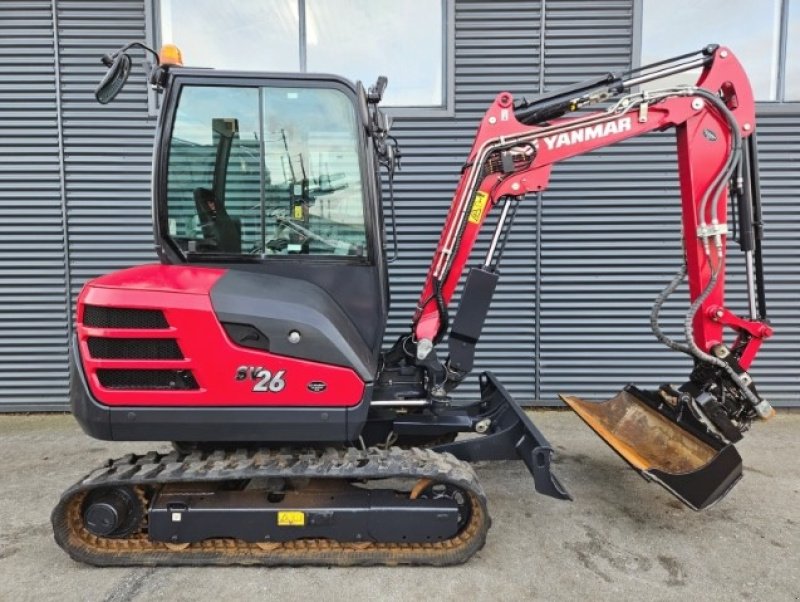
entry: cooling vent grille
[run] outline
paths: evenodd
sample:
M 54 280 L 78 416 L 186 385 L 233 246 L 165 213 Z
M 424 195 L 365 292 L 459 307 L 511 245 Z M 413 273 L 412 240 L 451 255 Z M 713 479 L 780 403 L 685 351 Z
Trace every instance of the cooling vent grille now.
M 88 347 L 92 358 L 99 359 L 129 359 L 152 360 L 180 360 L 184 358 L 176 340 L 170 339 L 107 338 L 89 337 L 88 342 Z
M 84 305 L 83 325 L 88 327 L 109 328 L 152 329 L 167 329 L 169 325 L 162 311 L 158 310 L 108 307 L 89 305 Z
M 185 370 L 139 369 L 98 369 L 96 373 L 101 385 L 105 388 L 119 390 L 195 390 L 199 388 L 198 384 L 191 371 Z

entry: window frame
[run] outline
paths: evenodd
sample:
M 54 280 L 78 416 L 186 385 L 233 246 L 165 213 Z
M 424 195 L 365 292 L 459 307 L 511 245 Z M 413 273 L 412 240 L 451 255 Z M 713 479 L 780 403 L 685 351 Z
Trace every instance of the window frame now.
M 442 6 L 442 93 L 443 97 L 441 105 L 410 105 L 404 106 L 381 105 L 381 109 L 389 116 L 402 118 L 455 117 L 455 0 L 438 0 Z M 145 37 L 149 45 L 154 48 L 160 48 L 162 42 L 161 33 L 161 0 L 147 0 L 145 4 Z M 298 4 L 299 28 L 299 42 L 298 46 L 300 69 L 299 73 L 306 74 L 306 0 L 296 0 Z M 150 91 L 148 95 L 148 111 L 151 117 L 157 116 L 160 105 L 160 101 L 156 92 Z M 362 82 L 367 89 L 374 82 Z
M 800 108 L 800 99 L 786 99 L 786 75 L 789 15 L 789 0 L 780 0 L 780 13 L 776 96 L 774 100 L 755 99 L 758 112 L 781 114 L 779 113 L 796 113 Z M 634 0 L 633 9 L 631 68 L 636 68 L 642 65 L 642 36 L 644 12 L 644 0 Z
M 357 94 L 350 82 L 343 78 L 331 76 L 322 80 L 301 74 L 219 71 L 210 72 L 191 68 L 170 75 L 170 81 L 164 93 L 168 95 L 166 113 L 162 114 L 156 133 L 159 150 L 154 158 L 154 182 L 158 183 L 153 189 L 154 215 L 154 230 L 156 237 L 158 255 L 164 254 L 170 259 L 169 263 L 198 264 L 220 263 L 261 264 L 274 261 L 340 265 L 344 264 L 373 265 L 383 256 L 379 214 L 369 199 L 377 188 L 377 182 L 368 158 L 368 143 L 364 128 L 356 110 Z M 366 243 L 364 255 L 359 256 L 322 254 L 318 255 L 294 254 L 263 257 L 259 255 L 216 253 L 190 256 L 184 253 L 173 240 L 169 232 L 168 199 L 168 175 L 170 150 L 170 142 L 176 119 L 176 113 L 182 89 L 186 86 L 214 86 L 218 85 L 250 88 L 288 86 L 335 89 L 346 95 L 353 103 L 362 187 L 362 198 Z

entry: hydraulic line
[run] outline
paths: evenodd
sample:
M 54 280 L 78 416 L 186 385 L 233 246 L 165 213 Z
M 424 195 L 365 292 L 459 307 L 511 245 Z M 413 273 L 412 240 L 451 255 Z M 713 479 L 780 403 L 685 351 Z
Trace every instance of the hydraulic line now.
M 733 137 L 733 142 L 725 164 L 705 191 L 701 199 L 698 218 L 702 231 L 706 228 L 706 214 L 709 198 L 713 198 L 712 209 L 712 224 L 717 225 L 718 201 L 723 188 L 722 183 L 728 181 L 739 162 L 741 150 L 741 137 L 734 117 L 718 97 L 702 89 L 694 88 L 693 93 L 707 99 L 727 121 Z M 696 351 L 703 352 L 694 344 L 693 328 L 686 332 L 687 344 L 677 343 L 665 335 L 658 322 L 660 311 L 667 298 L 675 292 L 687 274 L 685 262 L 680 271 L 656 299 L 651 314 L 651 329 L 658 340 L 670 348 L 703 359 Z M 694 310 L 690 309 L 685 319 L 691 324 L 700 306 L 715 288 L 718 274 L 714 272 L 710 281 L 700 296 L 701 300 Z M 713 265 L 710 258 L 709 237 L 704 235 L 704 253 L 709 266 Z M 715 245 L 721 253 L 721 241 L 718 234 Z
M 693 336 L 693 322 L 699 309 L 717 285 L 723 259 L 721 235 L 718 231 L 711 235 L 704 236 L 704 253 L 709 266 L 713 266 L 708 241 L 713 238 L 713 242 L 716 249 L 717 263 L 705 288 L 692 304 L 684 322 L 685 334 L 691 353 L 699 359 L 724 370 L 745 396 L 755 410 L 762 418 L 768 416 L 771 411 L 769 404 L 758 398 L 742 380 L 733 367 L 722 359 L 707 353 L 698 347 Z M 705 210 L 710 196 L 712 200 L 712 225 L 717 225 L 716 215 L 721 194 L 726 182 L 731 178 L 741 158 L 742 138 L 735 118 L 719 97 L 703 89 L 697 89 L 695 93 L 711 102 L 729 124 L 733 140 L 730 153 L 724 169 L 720 172 L 704 195 L 701 204 L 701 218 L 704 223 Z
M 717 285 L 722 257 L 722 240 L 717 217 L 718 205 L 724 186 L 735 170 L 741 158 L 742 138 L 734 116 L 717 95 L 698 87 L 687 86 L 633 94 L 622 97 L 604 113 L 541 129 L 533 133 L 499 139 L 487 140 L 477 153 L 469 179 L 459 202 L 459 218 L 455 225 L 455 237 L 456 243 L 463 234 L 468 199 L 473 196 L 488 156 L 493 152 L 538 139 L 544 136 L 594 124 L 603 123 L 633 110 L 644 102 L 651 104 L 673 97 L 684 96 L 699 96 L 709 102 L 727 120 L 733 139 L 729 155 L 724 165 L 705 192 L 700 203 L 699 219 L 701 231 L 707 228 L 706 217 L 709 201 L 711 205 L 713 230 L 711 234 L 702 234 L 705 257 L 709 265 L 713 266 L 710 247 L 712 241 L 717 251 L 718 262 L 707 285 L 692 305 L 686 315 L 684 329 L 687 341 L 685 345 L 674 341 L 664 334 L 658 325 L 658 316 L 661 308 L 669 296 L 677 289 L 684 277 L 685 266 L 657 298 L 656 305 L 651 313 L 651 325 L 657 338 L 667 346 L 693 356 L 700 360 L 723 369 L 757 410 L 762 401 L 757 398 L 728 363 L 703 351 L 693 340 L 693 321 L 699 309 Z M 452 236 L 447 236 L 444 247 L 447 252 L 443 262 L 439 260 L 434 272 L 441 286 L 448 278 L 452 265 Z M 441 306 L 437 297 L 437 305 L 442 319 Z
M 434 294 L 437 306 L 437 310 L 439 314 L 439 328 L 434 339 L 434 344 L 438 344 L 447 332 L 449 328 L 449 316 L 447 306 L 444 300 L 442 292 L 442 281 L 438 279 L 433 279 L 434 290 Z
M 651 329 L 657 339 L 663 344 L 669 348 L 690 355 L 691 353 L 689 346 L 675 341 L 665 334 L 659 323 L 660 311 L 667 300 L 679 287 L 685 278 L 687 273 L 687 267 L 685 261 L 679 270 L 667 286 L 658 296 L 654 302 L 650 316 L 650 321 Z
M 444 285 L 451 271 L 453 256 L 452 249 L 457 248 L 466 226 L 466 218 L 469 206 L 467 201 L 474 196 L 490 154 L 496 151 L 511 148 L 520 144 L 531 143 L 546 136 L 568 131 L 578 128 L 604 123 L 632 111 L 644 102 L 651 104 L 671 97 L 691 95 L 694 91 L 691 87 L 679 87 L 640 93 L 630 94 L 621 98 L 601 115 L 594 114 L 562 124 L 542 128 L 534 132 L 520 135 L 487 140 L 477 152 L 472 164 L 470 174 L 457 206 L 458 220 L 449 231 L 444 241 L 444 260 L 440 255 L 434 266 L 433 276 Z M 430 302 L 430 297 L 423 306 Z

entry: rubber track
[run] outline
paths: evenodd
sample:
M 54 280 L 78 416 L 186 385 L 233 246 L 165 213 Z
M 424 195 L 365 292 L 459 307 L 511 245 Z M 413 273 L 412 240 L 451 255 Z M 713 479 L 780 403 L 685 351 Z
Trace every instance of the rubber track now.
M 351 448 L 301 451 L 293 450 L 245 450 L 163 454 L 152 452 L 142 455 L 131 454 L 108 462 L 105 466 L 94 471 L 66 491 L 52 513 L 51 519 L 56 542 L 75 560 L 97 566 L 259 565 L 267 566 L 290 565 L 398 565 L 402 564 L 442 566 L 463 563 L 483 547 L 490 524 L 485 496 L 470 465 L 450 455 L 417 448 L 368 449 L 364 451 Z M 125 538 L 113 539 L 94 536 L 83 527 L 81 509 L 84 498 L 92 490 L 100 487 L 128 485 L 140 492 L 169 483 L 214 482 L 255 478 L 260 477 L 362 479 L 368 480 L 389 478 L 428 479 L 438 482 L 451 483 L 468 492 L 472 507 L 470 521 L 459 534 L 448 540 L 432 543 L 402 543 L 340 542 L 324 539 L 306 539 L 283 543 L 257 544 L 231 539 L 215 539 L 193 544 L 184 549 L 172 549 L 162 542 L 150 541 L 145 533 L 137 533 Z

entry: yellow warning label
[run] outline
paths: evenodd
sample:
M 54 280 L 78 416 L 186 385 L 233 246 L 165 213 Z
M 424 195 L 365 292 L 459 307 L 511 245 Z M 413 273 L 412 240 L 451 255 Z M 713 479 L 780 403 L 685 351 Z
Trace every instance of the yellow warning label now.
M 305 526 L 305 513 L 301 511 L 279 511 L 277 517 L 277 522 L 278 526 Z
M 482 191 L 478 191 L 475 196 L 470 211 L 468 221 L 471 223 L 480 224 L 484 209 L 488 200 L 489 196 L 488 194 Z
M 299 204 L 294 206 L 294 219 L 297 220 L 302 220 L 303 218 L 303 206 Z

